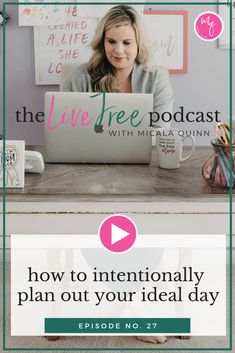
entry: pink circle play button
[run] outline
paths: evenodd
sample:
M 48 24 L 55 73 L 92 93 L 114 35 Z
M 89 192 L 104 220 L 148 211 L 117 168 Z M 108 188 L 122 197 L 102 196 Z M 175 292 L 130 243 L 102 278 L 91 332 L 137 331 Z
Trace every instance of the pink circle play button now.
M 129 217 L 121 215 L 113 215 L 115 216 L 110 216 L 105 219 L 100 225 L 98 233 L 101 241 L 104 247 L 110 251 L 116 253 L 121 253 L 126 251 L 130 249 L 134 243 L 136 239 L 137 233 L 137 229 L 135 224 Z

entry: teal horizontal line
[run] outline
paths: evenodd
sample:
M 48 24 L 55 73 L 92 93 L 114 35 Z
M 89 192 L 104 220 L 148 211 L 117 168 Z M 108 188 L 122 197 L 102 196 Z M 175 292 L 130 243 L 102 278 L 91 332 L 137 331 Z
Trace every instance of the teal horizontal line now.
M 216 350 L 221 351 L 231 351 L 231 348 L 202 348 L 181 348 L 179 349 L 169 348 L 127 348 L 123 347 L 125 348 L 37 348 L 39 349 L 31 348 L 22 348 L 24 349 L 18 348 L 7 348 L 3 350 L 12 351 L 26 351 L 30 350 L 37 351 L 80 351 L 120 351 L 124 350 L 131 351 L 160 351 L 212 351 Z
M 124 3 L 116 2 L 98 2 L 100 3 L 94 2 L 76 2 L 78 3 L 70 2 L 59 2 L 61 3 L 55 2 L 46 2 L 40 3 L 30 2 L 24 3 L 26 2 L 4 2 L 4 5 L 56 5 L 75 5 L 73 6 L 80 5 L 113 5 L 122 4 Z M 214 2 L 166 2 L 168 3 L 162 2 L 125 2 L 125 4 L 134 5 L 224 5 L 229 6 L 229 2 L 220 2 L 222 3 Z M 234 4 L 230 3 L 232 7 L 233 5 Z
M 232 347 L 226 348 L 216 348 L 218 347 L 212 348 L 177 348 L 179 349 L 171 348 L 124 348 L 126 347 L 120 348 L 10 348 L 4 347 L 3 351 L 30 351 L 28 350 L 38 351 L 82 351 L 80 350 L 87 351 L 120 351 L 124 350 L 131 351 L 179 351 L 212 351 L 216 350 L 221 351 L 231 351 Z

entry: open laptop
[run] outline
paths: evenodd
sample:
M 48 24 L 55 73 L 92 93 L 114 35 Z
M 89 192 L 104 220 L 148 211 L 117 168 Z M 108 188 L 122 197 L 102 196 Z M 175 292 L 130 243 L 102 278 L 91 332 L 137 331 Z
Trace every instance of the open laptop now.
M 149 114 L 152 110 L 153 104 L 153 98 L 151 94 L 100 93 L 56 92 L 47 92 L 45 95 L 45 158 L 46 162 L 55 163 L 149 163 L 151 158 L 151 137 L 149 123 Z

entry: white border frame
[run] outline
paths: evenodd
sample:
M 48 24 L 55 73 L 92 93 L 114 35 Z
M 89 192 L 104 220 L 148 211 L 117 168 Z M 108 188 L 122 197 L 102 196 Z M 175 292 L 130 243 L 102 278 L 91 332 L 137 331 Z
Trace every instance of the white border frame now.
M 223 5 L 218 5 L 218 12 L 222 19 L 224 23 L 224 30 L 221 36 L 219 37 L 218 41 L 218 45 L 219 49 L 229 49 L 229 24 L 229 6 Z M 235 8 L 233 4 L 233 45 L 232 49 L 235 49 Z M 222 2 L 224 1 L 222 0 L 218 0 L 218 3 Z

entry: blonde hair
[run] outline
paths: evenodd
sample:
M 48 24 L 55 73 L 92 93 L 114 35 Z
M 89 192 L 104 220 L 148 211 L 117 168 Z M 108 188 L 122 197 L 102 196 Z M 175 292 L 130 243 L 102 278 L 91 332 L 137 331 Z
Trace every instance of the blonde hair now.
M 112 92 L 116 92 L 115 68 L 110 64 L 105 54 L 104 43 L 105 32 L 111 28 L 131 24 L 134 30 L 136 38 L 138 50 L 136 61 L 139 64 L 147 65 L 149 58 L 148 50 L 144 43 L 144 40 L 139 17 L 136 11 L 133 7 L 126 5 L 119 5 L 110 9 L 97 25 L 96 32 L 91 44 L 93 50 L 93 54 L 87 65 L 87 70 L 91 77 L 91 82 L 93 91 L 98 92 L 103 91 Z

